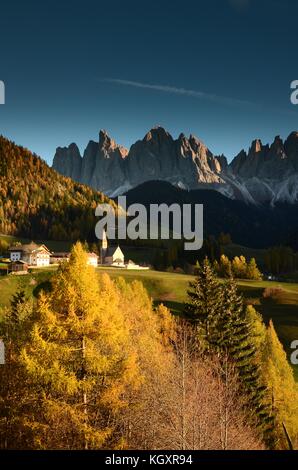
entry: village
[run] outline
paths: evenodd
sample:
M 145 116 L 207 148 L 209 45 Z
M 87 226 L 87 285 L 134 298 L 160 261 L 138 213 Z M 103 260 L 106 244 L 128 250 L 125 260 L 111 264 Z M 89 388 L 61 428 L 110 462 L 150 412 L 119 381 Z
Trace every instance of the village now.
M 68 262 L 70 258 L 70 252 L 53 252 L 44 244 L 40 244 L 33 241 L 29 243 L 17 243 L 8 247 L 8 258 L 1 258 L 1 263 L 6 264 L 6 274 L 26 274 L 32 268 L 45 268 L 51 266 L 58 266 L 63 262 Z M 108 246 L 108 240 L 105 232 L 103 232 L 100 251 L 99 255 L 93 252 L 87 252 L 87 264 L 96 268 L 102 266 L 122 269 L 141 270 L 148 270 L 149 266 L 142 266 L 133 262 L 132 260 L 125 261 L 125 257 L 123 252 L 119 245 L 115 246 Z

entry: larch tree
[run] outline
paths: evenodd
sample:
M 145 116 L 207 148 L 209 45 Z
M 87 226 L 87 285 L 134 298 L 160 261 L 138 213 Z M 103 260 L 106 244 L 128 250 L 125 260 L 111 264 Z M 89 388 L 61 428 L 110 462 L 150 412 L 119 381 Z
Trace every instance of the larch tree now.
M 103 448 L 108 441 L 111 447 L 119 444 L 113 441 L 113 428 L 114 416 L 126 404 L 122 397 L 127 387 L 137 387 L 138 366 L 132 348 L 127 347 L 129 340 L 129 332 L 124 320 L 117 291 L 106 277 L 100 287 L 97 275 L 93 267 L 87 265 L 87 255 L 79 242 L 73 247 L 69 263 L 65 263 L 53 279 L 51 292 L 40 296 L 37 307 L 38 319 L 34 325 L 29 343 L 23 350 L 22 356 L 23 364 L 37 391 L 36 412 L 30 417 L 32 427 L 39 429 L 35 447 L 44 448 Z
M 292 369 L 288 362 L 287 357 L 282 345 L 279 340 L 272 321 L 271 319 L 268 326 L 263 346 L 262 369 L 266 383 L 271 395 L 271 399 L 272 413 L 276 414 L 281 448 L 288 448 L 287 440 L 284 431 L 284 426 L 292 439 L 298 443 L 298 390 L 294 378 Z
M 251 258 L 247 266 L 246 275 L 247 279 L 254 280 L 262 280 L 262 275 L 257 265 L 255 258 Z
M 0 336 L 4 343 L 5 347 L 5 363 L 0 366 L 0 448 L 5 449 L 29 449 L 33 448 L 33 435 L 26 418 L 34 404 L 34 398 L 30 381 L 20 359 L 20 352 L 24 346 L 28 341 L 33 322 L 33 305 L 32 301 L 27 299 L 22 289 L 18 289 L 12 298 L 10 306 L 4 310 L 2 320 L 0 323 Z

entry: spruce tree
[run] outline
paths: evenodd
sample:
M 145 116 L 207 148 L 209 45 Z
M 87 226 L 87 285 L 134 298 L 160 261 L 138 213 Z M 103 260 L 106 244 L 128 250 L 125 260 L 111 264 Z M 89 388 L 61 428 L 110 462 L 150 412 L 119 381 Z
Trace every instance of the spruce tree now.
M 186 305 L 185 310 L 185 315 L 196 327 L 200 341 L 202 347 L 208 349 L 214 340 L 213 337 L 216 334 L 215 325 L 222 302 L 222 286 L 212 270 L 209 260 L 205 258 L 202 264 L 197 266 L 197 276 L 195 281 L 191 282 L 188 292 L 189 301 Z
M 264 435 L 265 439 L 269 445 L 273 445 L 272 434 L 273 419 L 268 408 L 266 388 L 262 382 L 260 367 L 258 361 L 258 354 L 255 337 L 254 323 L 247 313 L 242 296 L 238 294 L 236 282 L 231 278 L 222 284 L 217 280 L 210 266 L 209 260 L 205 259 L 196 279 L 191 285 L 191 289 L 188 293 L 190 301 L 186 308 L 186 315 L 196 326 L 199 343 L 203 345 L 205 350 L 218 355 L 223 364 L 223 372 L 227 361 L 231 361 L 238 371 L 242 392 L 246 396 L 247 406 L 252 411 L 252 416 L 257 422 Z
M 26 297 L 25 292 L 23 289 L 18 289 L 16 293 L 13 296 L 10 302 L 10 316 L 12 321 L 17 324 L 19 321 L 20 312 L 22 305 L 24 305 L 26 301 Z
M 245 307 L 242 296 L 238 294 L 237 285 L 231 277 L 222 287 L 223 291 L 223 302 L 218 317 L 218 341 L 216 346 L 222 353 L 226 353 L 232 360 L 238 372 L 241 383 L 241 387 L 247 399 L 247 406 L 252 410 L 254 415 L 267 443 L 272 446 L 274 439 L 273 434 L 274 416 L 270 411 L 268 390 L 264 383 L 260 366 L 259 357 L 259 352 L 257 347 L 256 326 L 252 312 Z

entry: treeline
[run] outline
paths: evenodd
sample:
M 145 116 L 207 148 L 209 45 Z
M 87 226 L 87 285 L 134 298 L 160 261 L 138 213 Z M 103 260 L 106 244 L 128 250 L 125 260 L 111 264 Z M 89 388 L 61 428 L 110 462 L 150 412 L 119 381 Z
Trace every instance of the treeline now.
M 94 240 L 95 236 L 94 231 L 96 220 L 94 213 L 97 204 L 111 201 L 101 193 L 97 192 L 86 186 L 74 182 L 69 178 L 65 178 L 49 167 L 45 162 L 25 148 L 16 145 L 0 135 L 0 233 L 16 235 L 32 239 L 75 240 L 81 239 Z
M 233 277 L 239 279 L 258 280 L 262 280 L 262 274 L 259 269 L 256 262 L 255 258 L 251 258 L 248 262 L 244 256 L 236 256 L 231 260 L 225 255 L 221 255 L 219 262 L 216 259 L 213 263 L 213 268 L 215 272 L 219 277 L 226 278 Z
M 298 253 L 294 252 L 292 248 L 283 246 L 277 246 L 266 250 L 265 257 L 265 268 L 267 272 L 277 275 L 290 273 L 298 270 Z
M 0 335 L 6 345 L 6 362 L 0 369 L 0 447 L 7 449 L 239 449 L 287 448 L 281 423 L 285 424 L 293 439 L 297 432 L 297 393 L 292 373 L 271 323 L 267 330 L 253 308 L 247 309 L 232 280 L 223 284 L 218 281 L 207 259 L 200 267 L 196 281 L 192 284 L 184 321 L 175 319 L 162 304 L 154 309 L 146 291 L 140 282 L 127 283 L 121 278 L 113 282 L 106 273 L 100 276 L 86 262 L 86 254 L 80 243 L 73 247 L 70 262 L 62 265 L 51 280 L 51 284 L 35 303 L 20 291 L 13 297 L 10 308 L 5 310 L 0 327 Z

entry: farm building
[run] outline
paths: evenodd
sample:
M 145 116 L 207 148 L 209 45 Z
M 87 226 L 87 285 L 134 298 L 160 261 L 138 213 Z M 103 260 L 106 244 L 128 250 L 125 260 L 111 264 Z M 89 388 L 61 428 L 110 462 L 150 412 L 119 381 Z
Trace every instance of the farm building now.
M 48 248 L 44 245 L 39 245 L 33 242 L 27 244 L 21 244 L 13 246 L 9 248 L 10 258 L 11 261 L 23 261 L 31 266 L 43 267 L 41 266 L 49 266 L 50 262 L 50 252 Z
M 92 252 L 91 253 L 87 253 L 87 264 L 91 266 L 96 267 L 98 266 L 98 255 Z
M 55 252 L 50 255 L 50 264 L 59 264 L 63 262 L 64 261 L 69 261 L 70 257 L 70 253 L 68 252 Z
M 18 261 L 11 261 L 13 262 L 9 263 L 8 268 L 9 272 L 14 273 L 24 274 L 28 272 L 28 264 L 25 262 L 21 260 L 16 260 Z

